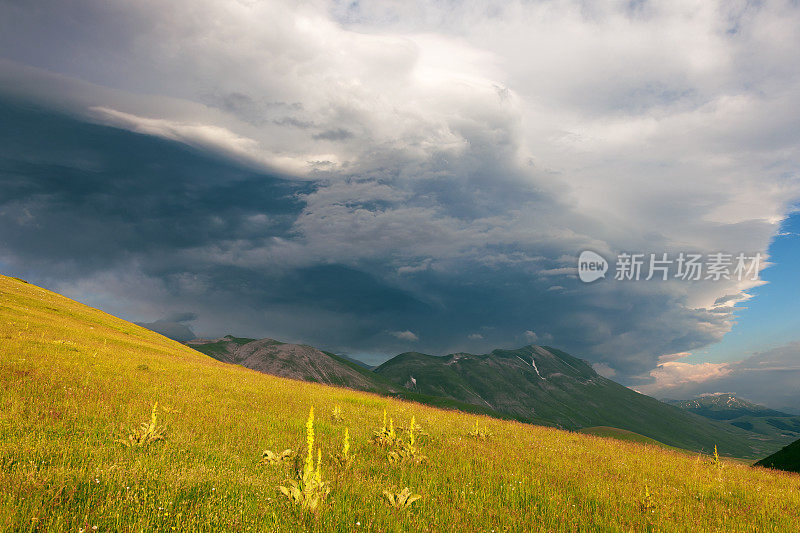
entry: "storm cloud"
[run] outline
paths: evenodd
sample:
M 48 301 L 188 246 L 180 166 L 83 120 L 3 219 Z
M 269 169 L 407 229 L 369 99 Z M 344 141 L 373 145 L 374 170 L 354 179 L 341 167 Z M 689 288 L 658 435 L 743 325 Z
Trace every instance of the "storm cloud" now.
M 311 2 L 300 7 L 288 2 L 82 2 L 9 2 L 0 25 L 0 111 L 4 125 L 0 148 L 0 264 L 4 269 L 129 319 L 151 323 L 189 309 L 198 314 L 191 327 L 199 335 L 269 336 L 359 355 L 373 364 L 398 351 L 476 351 L 543 341 L 595 362 L 604 372 L 624 381 L 648 374 L 664 355 L 694 350 L 719 340 L 734 325 L 736 304 L 759 282 L 579 282 L 574 269 L 579 252 L 589 248 L 611 259 L 620 252 L 764 252 L 800 192 L 796 170 L 800 161 L 800 75 L 793 59 L 800 44 L 800 13 L 793 3 L 593 3 L 418 4 Z

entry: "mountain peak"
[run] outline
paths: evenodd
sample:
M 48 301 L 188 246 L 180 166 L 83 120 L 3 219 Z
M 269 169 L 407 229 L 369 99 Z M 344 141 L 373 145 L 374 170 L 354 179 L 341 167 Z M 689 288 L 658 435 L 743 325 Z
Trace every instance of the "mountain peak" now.
M 376 368 L 375 372 L 397 385 L 427 396 L 434 396 L 486 407 L 519 420 L 575 430 L 588 427 L 605 426 L 629 430 L 670 445 L 697 450 L 712 450 L 715 443 L 725 447 L 728 452 L 745 456 L 754 454 L 739 428 L 722 428 L 719 423 L 711 421 L 698 422 L 698 417 L 667 405 L 598 375 L 587 362 L 555 348 L 533 344 L 514 349 L 496 349 L 487 354 L 471 354 L 457 353 L 439 357 L 409 352 L 395 357 Z
M 208 341 L 196 340 L 189 343 L 191 347 L 222 362 L 237 364 L 261 372 L 299 380 L 317 382 L 375 392 L 388 392 L 392 387 L 369 370 L 345 359 L 310 346 L 286 343 L 270 338 L 257 339 L 241 338 L 227 335 L 221 338 Z
M 789 417 L 790 415 L 738 397 L 734 393 L 726 392 L 705 393 L 689 400 L 664 400 L 668 403 L 706 417 L 719 420 L 730 420 L 744 416 L 767 417 Z

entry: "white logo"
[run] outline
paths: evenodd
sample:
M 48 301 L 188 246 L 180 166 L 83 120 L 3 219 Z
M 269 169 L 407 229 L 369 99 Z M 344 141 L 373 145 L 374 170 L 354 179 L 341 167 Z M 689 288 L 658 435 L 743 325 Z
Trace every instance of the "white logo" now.
M 592 251 L 587 250 L 581 253 L 578 260 L 578 271 L 579 277 L 583 282 L 588 283 L 592 282 L 600 278 L 604 278 L 608 268 L 608 263 L 603 257 Z

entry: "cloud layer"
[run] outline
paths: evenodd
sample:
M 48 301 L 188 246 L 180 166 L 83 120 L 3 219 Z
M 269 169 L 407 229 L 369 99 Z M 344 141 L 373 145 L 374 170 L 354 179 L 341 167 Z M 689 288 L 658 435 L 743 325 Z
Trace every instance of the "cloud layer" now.
M 379 359 L 402 349 L 441 352 L 548 342 L 597 362 L 606 374 L 624 380 L 652 370 L 661 354 L 685 352 L 717 341 L 733 326 L 733 305 L 753 283 L 655 282 L 582 284 L 574 277 L 577 254 L 588 248 L 611 258 L 620 252 L 763 252 L 800 190 L 797 173 L 800 162 L 800 73 L 794 57 L 800 45 L 800 13 L 793 3 L 698 2 L 644 3 L 371 3 L 188 1 L 137 3 L 84 0 L 69 2 L 8 2 L 0 26 L 0 89 L 4 103 L 0 209 L 0 261 L 10 268 L 127 317 L 149 322 L 191 309 L 199 315 L 190 325 L 198 334 L 270 335 Z M 676 361 L 658 372 L 679 374 Z
M 655 395 L 662 398 L 692 398 L 702 394 L 723 391 L 735 391 L 738 395 L 756 402 L 795 413 L 800 413 L 800 397 L 797 390 L 797 385 L 800 380 L 800 342 L 794 342 L 777 348 L 758 353 L 741 361 L 725 363 L 708 363 L 692 364 L 677 362 L 665 362 L 649 373 L 654 378 L 654 382 L 641 388 L 642 392 Z

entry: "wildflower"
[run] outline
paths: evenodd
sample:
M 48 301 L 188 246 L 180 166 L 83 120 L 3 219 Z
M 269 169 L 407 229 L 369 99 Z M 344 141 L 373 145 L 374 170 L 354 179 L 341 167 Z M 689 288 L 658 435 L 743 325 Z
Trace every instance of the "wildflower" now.
M 275 453 L 270 450 L 266 450 L 262 452 L 262 456 L 259 462 L 261 464 L 268 464 L 275 465 L 285 463 L 294 457 L 295 453 L 292 449 L 287 449 L 279 454 Z
M 413 494 L 408 487 L 407 487 L 398 493 L 394 493 L 387 491 L 383 491 L 383 494 L 387 500 L 388 504 L 397 509 L 402 509 L 409 508 L 415 501 L 419 500 L 422 496 L 418 494 Z
M 150 444 L 158 441 L 162 441 L 166 439 L 165 430 L 165 426 L 158 426 L 157 421 L 157 414 L 158 402 L 156 402 L 152 409 L 150 422 L 143 422 L 138 429 L 133 429 L 126 439 L 117 439 L 118 442 L 128 447 L 144 447 Z
M 294 503 L 299 504 L 306 510 L 314 511 L 324 497 L 328 494 L 329 490 L 327 483 L 322 480 L 321 469 L 321 449 L 317 449 L 316 468 L 314 460 L 314 414 L 312 405 L 306 427 L 307 453 L 302 473 L 298 473 L 298 479 L 290 481 L 290 487 L 282 486 L 278 487 L 281 493 Z
M 352 464 L 354 457 L 350 453 L 350 449 L 349 428 L 346 427 L 344 433 L 342 451 L 334 457 L 334 458 L 338 465 L 344 468 L 349 468 Z

